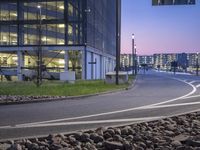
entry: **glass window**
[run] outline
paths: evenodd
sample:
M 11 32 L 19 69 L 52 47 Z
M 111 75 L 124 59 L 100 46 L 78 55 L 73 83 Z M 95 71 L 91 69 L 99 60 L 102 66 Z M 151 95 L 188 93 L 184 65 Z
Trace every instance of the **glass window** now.
M 44 24 L 46 25 L 42 25 L 42 31 L 40 32 L 41 34 L 41 39 L 42 45 L 64 45 L 65 43 L 65 25 L 63 24 Z M 24 44 L 26 45 L 39 44 L 39 25 L 25 25 L 24 28 Z
M 64 1 L 52 1 L 48 2 L 44 1 L 46 2 L 25 2 L 23 6 L 24 6 L 24 19 L 27 20 L 37 20 L 38 17 L 39 19 L 40 11 L 38 7 L 39 6 L 41 6 L 41 17 L 42 19 L 51 20 L 57 20 L 64 19 Z
M 13 20 L 17 20 L 17 4 L 15 3 L 1 2 L 0 3 L 0 20 L 2 21 Z
M 17 26 L 11 25 L 1 25 L 0 28 L 0 45 L 17 45 Z
M 2 65 L 3 63 L 3 65 L 7 65 L 7 57 L 3 57 Z
M 68 44 L 78 44 L 82 43 L 83 39 L 82 41 L 82 23 L 70 23 L 68 26 Z
M 23 28 L 24 34 L 24 44 L 27 45 L 34 45 L 38 43 L 37 36 L 38 30 L 37 29 L 37 25 L 24 25 L 24 30 Z

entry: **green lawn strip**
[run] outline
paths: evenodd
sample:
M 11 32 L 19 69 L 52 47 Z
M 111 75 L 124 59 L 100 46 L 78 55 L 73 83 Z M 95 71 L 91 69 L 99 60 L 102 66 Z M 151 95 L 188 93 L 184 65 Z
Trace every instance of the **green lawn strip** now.
M 76 83 L 75 84 L 71 84 L 59 82 L 53 82 L 47 81 L 49 82 L 45 82 L 40 86 L 42 87 L 37 88 L 35 84 L 31 82 L 1 82 L 0 85 L 0 95 L 16 95 L 35 96 L 74 96 L 83 95 L 92 94 L 109 91 L 119 89 L 125 88 L 129 86 L 129 84 L 125 84 L 119 85 L 118 86 L 114 84 L 105 84 L 103 80 L 99 80 L 95 81 L 76 81 Z

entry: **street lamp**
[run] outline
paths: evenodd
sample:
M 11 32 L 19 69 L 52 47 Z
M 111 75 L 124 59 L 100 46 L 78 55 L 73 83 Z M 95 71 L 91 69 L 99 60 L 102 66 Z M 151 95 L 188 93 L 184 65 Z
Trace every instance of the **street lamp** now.
M 135 75 L 137 75 L 137 54 L 136 45 L 134 46 L 135 48 Z
M 116 0 L 116 69 L 115 67 L 116 73 L 116 85 L 120 84 L 119 83 L 119 74 L 120 58 L 120 48 L 121 44 L 120 46 L 121 39 L 121 35 L 120 37 L 121 33 L 121 0 Z
M 134 63 L 135 57 L 134 56 L 135 46 L 134 41 L 135 37 L 133 33 L 132 35 L 132 75 L 134 75 Z
M 42 23 L 42 18 L 41 7 L 39 4 L 37 7 L 39 11 L 39 16 L 37 18 L 39 19 L 38 34 L 38 43 L 37 58 L 37 80 L 36 84 L 38 88 L 41 84 L 42 82 L 42 49 L 41 44 L 42 46 L 41 40 L 42 32 L 41 34 L 42 30 L 41 31 Z
M 197 53 L 196 64 L 196 76 L 200 75 L 199 74 L 199 53 Z

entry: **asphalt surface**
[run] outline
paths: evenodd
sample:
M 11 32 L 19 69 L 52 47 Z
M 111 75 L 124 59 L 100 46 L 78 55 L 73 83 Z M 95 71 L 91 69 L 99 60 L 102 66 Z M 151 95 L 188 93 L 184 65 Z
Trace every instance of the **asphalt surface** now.
M 158 119 L 179 114 L 200 110 L 200 77 L 192 76 L 193 75 L 176 74 L 161 72 L 149 71 L 144 74 L 139 74 L 136 81 L 133 89 L 116 93 L 97 96 L 76 100 L 68 100 L 52 102 L 33 103 L 27 104 L 0 106 L 0 140 L 15 138 L 20 138 L 32 136 L 38 136 L 47 135 L 51 133 L 70 132 L 95 128 L 102 126 L 114 126 Z

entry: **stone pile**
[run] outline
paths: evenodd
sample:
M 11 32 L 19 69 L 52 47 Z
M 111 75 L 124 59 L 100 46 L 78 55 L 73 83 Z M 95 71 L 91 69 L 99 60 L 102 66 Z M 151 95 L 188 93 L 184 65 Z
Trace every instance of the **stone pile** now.
M 5 95 L 7 96 L 0 95 L 0 104 L 4 104 L 15 103 L 19 103 L 28 102 L 39 101 L 43 100 L 41 101 L 49 100 L 53 100 L 63 98 L 67 98 L 64 96 L 13 96 Z
M 42 138 L 26 139 L 15 141 L 8 141 L 0 144 L 0 149 L 17 150 L 24 150 L 28 149 L 33 150 L 200 150 L 200 112 L 185 115 L 163 119 L 161 120 L 135 124 L 127 126 L 113 128 L 113 127 L 105 128 L 107 127 L 102 127 L 95 130 L 91 130 L 84 132 L 78 132 L 71 134 L 65 135 L 61 134 L 55 135 L 50 135 L 47 137 Z

